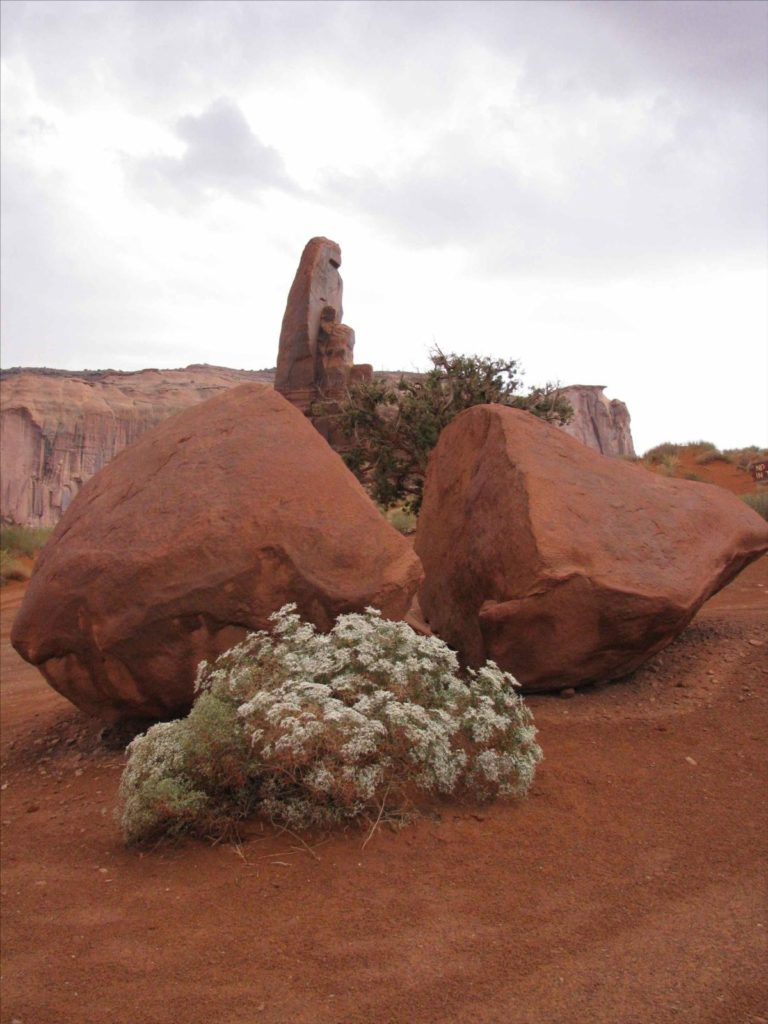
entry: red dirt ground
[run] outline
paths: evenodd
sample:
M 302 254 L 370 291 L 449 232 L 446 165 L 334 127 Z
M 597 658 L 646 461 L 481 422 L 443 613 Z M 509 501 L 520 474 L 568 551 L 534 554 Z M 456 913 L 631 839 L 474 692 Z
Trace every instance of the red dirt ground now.
M 255 824 L 241 846 L 188 843 L 141 852 L 123 849 L 112 814 L 124 756 L 100 744 L 97 728 L 56 695 L 8 645 L 8 633 L 25 584 L 12 584 L 2 591 L 2 756 L 4 1024 L 464 1024 L 766 1024 L 768 1020 L 768 907 L 765 863 L 768 844 L 766 741 L 768 730 L 768 558 L 762 558 L 706 606 L 681 638 L 626 682 L 582 691 L 572 699 L 541 696 L 531 699 L 546 757 L 527 800 L 480 807 L 444 805 L 400 833 L 381 826 L 363 850 L 365 833 L 350 832 L 308 842 Z

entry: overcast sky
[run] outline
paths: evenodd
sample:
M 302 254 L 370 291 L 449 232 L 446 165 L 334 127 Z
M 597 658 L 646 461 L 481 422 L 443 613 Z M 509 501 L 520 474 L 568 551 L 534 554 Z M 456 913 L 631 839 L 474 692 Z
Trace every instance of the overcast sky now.
M 301 250 L 310 236 L 326 235 L 342 245 L 346 322 L 357 331 L 356 359 L 380 369 L 425 369 L 430 348 L 520 359 L 528 382 L 597 383 L 629 405 L 638 450 L 666 440 L 709 439 L 723 447 L 768 443 L 767 4 L 759 1 L 471 2 L 14 2 L 2 3 L 2 364 L 83 368 L 180 367 L 196 361 L 247 369 L 274 366 L 283 308 Z

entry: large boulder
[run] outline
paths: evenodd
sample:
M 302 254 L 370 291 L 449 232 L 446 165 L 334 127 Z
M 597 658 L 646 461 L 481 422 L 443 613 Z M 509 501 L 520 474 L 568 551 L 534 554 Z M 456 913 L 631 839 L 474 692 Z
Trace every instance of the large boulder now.
M 464 411 L 443 432 L 429 464 L 415 545 L 426 572 L 419 600 L 430 627 L 472 666 L 491 659 L 517 676 L 526 691 L 555 689 L 623 676 L 675 638 L 705 601 L 768 548 L 768 525 L 741 501 L 715 486 L 659 477 L 631 464 L 597 454 L 555 428 L 522 411 L 489 404 Z
M 408 542 L 389 526 L 341 460 L 297 409 L 266 385 L 245 384 L 170 418 L 123 451 L 83 487 L 58 525 L 40 559 L 12 631 L 12 644 L 58 691 L 86 711 L 110 719 L 125 717 L 167 717 L 185 711 L 191 704 L 197 666 L 241 640 L 248 631 L 267 627 L 270 614 L 291 600 L 319 628 L 328 630 L 337 614 L 373 605 L 389 618 L 405 616 L 421 577 L 420 565 Z

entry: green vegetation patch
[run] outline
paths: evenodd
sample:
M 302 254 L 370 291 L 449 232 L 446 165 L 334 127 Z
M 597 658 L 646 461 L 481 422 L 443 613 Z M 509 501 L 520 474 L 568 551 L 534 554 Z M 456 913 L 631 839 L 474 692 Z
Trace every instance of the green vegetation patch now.
M 0 549 L 0 586 L 5 586 L 8 582 L 13 580 L 20 581 L 28 579 L 31 574 L 31 570 L 28 565 L 23 562 L 16 556 L 4 549 Z
M 31 528 L 13 525 L 1 525 L 0 530 L 0 548 L 15 556 L 21 556 L 32 557 L 45 545 L 51 534 L 52 530 L 48 528 Z
M 742 500 L 757 512 L 765 519 L 768 520 L 768 489 L 762 489 L 750 494 L 742 495 Z
M 28 561 L 45 545 L 52 531 L 48 529 L 38 528 L 29 528 L 12 525 L 1 525 L 0 530 L 0 587 L 12 580 L 27 580 L 31 574 L 31 567 Z
M 645 461 L 654 464 L 663 465 L 665 460 L 673 458 L 679 459 L 679 454 L 683 446 L 669 442 L 665 442 L 646 451 L 642 458 Z

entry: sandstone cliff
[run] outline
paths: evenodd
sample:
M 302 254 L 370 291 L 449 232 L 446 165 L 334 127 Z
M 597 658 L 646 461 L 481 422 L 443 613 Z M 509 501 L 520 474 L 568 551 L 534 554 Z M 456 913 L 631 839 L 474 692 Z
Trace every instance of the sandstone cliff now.
M 573 420 L 563 428 L 566 433 L 580 441 L 588 447 L 608 456 L 634 456 L 635 452 L 630 427 L 630 416 L 626 405 L 618 400 L 610 400 L 603 394 L 604 386 L 592 385 L 573 385 L 561 389 L 563 395 L 569 400 L 574 410 Z
M 240 383 L 255 380 L 272 381 L 271 372 L 233 370 L 197 364 L 180 370 L 145 370 L 134 373 L 107 371 L 77 373 L 62 371 L 22 369 L 3 372 L 0 390 L 0 435 L 2 443 L 2 461 L 0 479 L 0 517 L 3 521 L 29 526 L 53 526 L 84 483 L 116 454 L 165 418 Z

